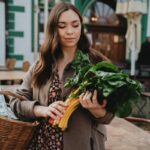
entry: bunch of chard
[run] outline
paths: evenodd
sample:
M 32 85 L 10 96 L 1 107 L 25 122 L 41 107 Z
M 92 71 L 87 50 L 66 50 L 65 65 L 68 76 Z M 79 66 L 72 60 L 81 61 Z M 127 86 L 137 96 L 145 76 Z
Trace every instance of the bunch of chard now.
M 128 116 L 132 111 L 132 104 L 137 103 L 140 97 L 141 91 L 141 86 L 140 82 L 137 81 L 132 79 L 115 65 L 109 62 L 104 61 L 96 63 L 97 64 L 91 64 L 88 55 L 84 54 L 80 51 L 78 51 L 73 62 L 72 67 L 75 71 L 75 75 L 71 78 L 68 79 L 65 85 L 65 87 L 70 87 L 77 90 L 71 93 L 69 97 L 76 98 L 78 98 L 81 93 L 86 91 L 87 90 L 92 91 L 96 89 L 98 91 L 98 95 L 97 99 L 100 104 L 102 103 L 103 99 L 107 99 L 107 104 L 106 108 L 108 112 L 115 113 L 119 116 L 122 117 Z

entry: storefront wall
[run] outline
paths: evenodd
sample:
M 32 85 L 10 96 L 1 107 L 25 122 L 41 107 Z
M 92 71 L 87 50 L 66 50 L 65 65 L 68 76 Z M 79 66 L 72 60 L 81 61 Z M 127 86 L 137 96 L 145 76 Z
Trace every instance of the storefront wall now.
M 0 22 L 0 66 L 4 66 L 5 64 L 5 51 L 6 53 L 5 44 L 5 3 L 1 2 L 0 3 L 0 19 L 1 17 Z
M 17 61 L 16 67 L 21 67 L 24 60 L 28 60 L 31 62 L 33 61 L 32 44 L 32 19 L 31 21 L 32 13 L 32 3 L 31 1 L 17 0 L 9 0 L 7 3 L 7 18 L 6 22 L 7 24 L 6 28 L 8 33 L 7 42 L 7 57 L 10 58 L 15 58 Z
M 147 28 L 148 26 L 147 31 L 147 36 L 150 37 L 150 1 L 148 1 L 148 21 Z
M 7 9 L 7 15 L 8 17 L 6 21 L 7 25 L 6 28 L 8 32 L 7 43 L 5 44 L 5 39 L 3 42 L 0 46 L 5 45 L 7 44 L 7 57 L 14 58 L 18 59 L 17 60 L 17 67 L 21 67 L 21 65 L 24 60 L 28 60 L 32 63 L 34 60 L 34 34 L 33 35 L 34 29 L 34 17 L 34 5 L 33 0 L 28 1 L 22 0 L 9 0 L 6 2 L 8 6 Z M 82 15 L 85 13 L 90 6 L 95 0 L 90 0 L 92 1 L 86 0 L 82 1 L 74 0 L 70 0 L 71 3 L 73 3 L 80 10 Z M 142 21 L 142 40 L 144 40 L 146 36 L 146 34 L 150 34 L 150 30 L 149 28 L 147 32 L 147 26 L 146 28 L 147 22 L 147 17 L 145 17 Z M 39 29 L 39 42 L 38 49 L 40 45 L 40 36 L 41 32 Z M 3 59 L 0 58 L 1 64 L 5 63 L 4 62 L 4 58 L 6 57 L 3 57 Z M 62 1 L 60 0 L 53 0 L 52 2 L 56 3 L 58 1 Z M 3 46 L 3 51 L 4 49 L 3 53 L 5 52 L 5 46 Z M 44 0 L 39 0 L 43 2 L 44 4 Z M 6 55 L 2 54 L 0 56 L 4 56 Z M 69 1 L 69 0 L 61 0 L 64 1 Z M 6 38 L 2 37 L 0 38 L 4 39 Z M 148 17 L 150 18 L 150 14 Z M 146 26 L 145 24 L 146 21 Z

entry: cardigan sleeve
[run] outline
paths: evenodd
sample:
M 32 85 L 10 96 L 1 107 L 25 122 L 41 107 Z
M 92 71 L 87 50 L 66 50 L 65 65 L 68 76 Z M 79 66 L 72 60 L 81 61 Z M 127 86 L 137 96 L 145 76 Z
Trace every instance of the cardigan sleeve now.
M 12 110 L 19 119 L 24 120 L 30 120 L 35 119 L 35 116 L 33 112 L 33 109 L 36 104 L 38 104 L 38 101 L 37 100 L 33 100 L 33 93 L 31 85 L 32 74 L 35 64 L 31 66 L 29 70 L 26 74 L 24 78 L 22 83 L 18 89 L 15 90 L 16 94 L 17 94 L 24 97 L 26 99 L 22 100 L 15 97 L 11 97 L 9 103 Z
M 104 117 L 97 118 L 93 117 L 94 121 L 97 123 L 105 124 L 109 124 L 111 122 L 115 115 L 109 112 L 108 111 Z

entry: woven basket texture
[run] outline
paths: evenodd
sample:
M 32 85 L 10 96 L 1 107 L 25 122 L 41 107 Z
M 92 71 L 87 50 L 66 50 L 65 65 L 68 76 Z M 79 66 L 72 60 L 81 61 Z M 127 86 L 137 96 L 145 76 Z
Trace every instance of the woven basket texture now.
M 25 150 L 27 147 L 32 137 L 34 132 L 38 125 L 38 123 L 36 122 L 33 123 L 20 121 L 9 119 L 5 117 L 0 117 L 0 150 Z

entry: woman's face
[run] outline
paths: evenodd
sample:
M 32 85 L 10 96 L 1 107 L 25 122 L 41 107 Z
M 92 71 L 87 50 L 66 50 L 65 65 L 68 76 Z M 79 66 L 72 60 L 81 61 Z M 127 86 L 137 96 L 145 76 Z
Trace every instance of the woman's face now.
M 81 22 L 79 17 L 74 11 L 70 9 L 70 10 L 63 12 L 60 16 L 58 21 L 58 25 L 57 28 L 60 42 L 61 46 L 62 49 L 69 48 L 76 48 L 77 46 L 77 44 L 80 38 L 81 30 Z

